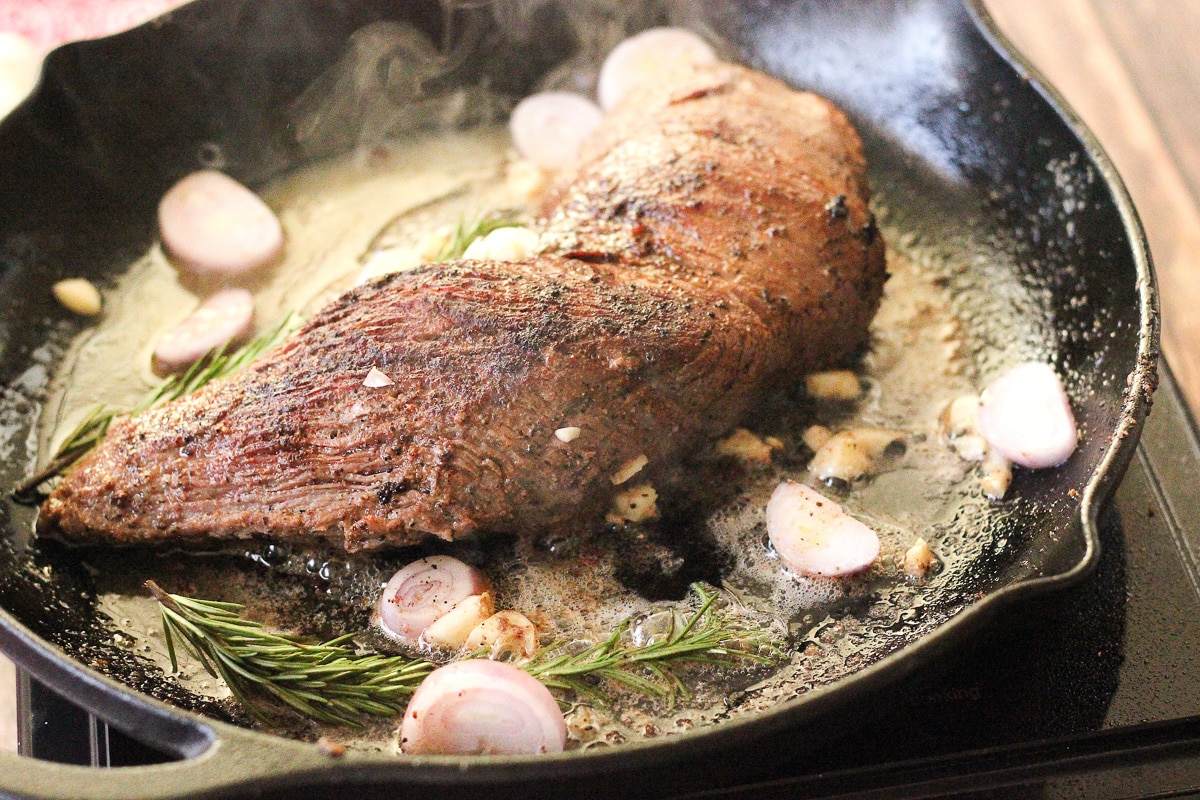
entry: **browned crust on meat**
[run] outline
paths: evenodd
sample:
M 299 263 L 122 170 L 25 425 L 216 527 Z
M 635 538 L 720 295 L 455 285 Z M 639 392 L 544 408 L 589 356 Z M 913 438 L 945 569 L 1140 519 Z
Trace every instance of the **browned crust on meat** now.
M 352 550 L 411 543 L 429 535 L 452 539 L 480 529 L 526 533 L 588 525 L 601 516 L 614 488 L 609 478 L 629 459 L 644 453 L 652 475 L 729 429 L 780 379 L 838 362 L 864 342 L 885 281 L 883 249 L 867 207 L 861 144 L 843 115 L 825 101 L 738 67 L 718 64 L 631 99 L 607 119 L 571 181 L 548 208 L 544 254 L 518 263 L 461 262 L 390 276 L 342 296 L 289 341 L 244 372 L 110 428 L 106 441 L 72 470 L 43 507 L 38 530 L 70 540 L 129 543 L 265 536 L 293 540 L 326 540 Z M 395 381 L 387 387 L 365 388 L 362 380 L 373 366 Z M 553 432 L 568 425 L 582 429 L 579 438 L 564 444 Z

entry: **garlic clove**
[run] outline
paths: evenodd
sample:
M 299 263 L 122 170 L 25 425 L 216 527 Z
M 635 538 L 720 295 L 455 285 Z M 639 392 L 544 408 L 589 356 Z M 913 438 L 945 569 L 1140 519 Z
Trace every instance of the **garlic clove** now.
M 509 656 L 522 660 L 530 658 L 537 649 L 537 632 L 532 622 L 521 613 L 510 610 L 505 610 L 496 613 L 472 630 L 466 640 L 465 646 L 468 651 L 474 651 L 485 647 L 489 648 L 489 657 L 494 659 Z
M 522 157 L 544 170 L 558 170 L 568 167 L 577 160 L 582 143 L 599 125 L 604 116 L 602 110 L 586 96 L 570 92 L 542 92 L 525 97 L 515 107 L 510 118 L 510 130 L 514 145 Z
M 279 257 L 284 247 L 284 235 L 280 222 L 269 206 L 252 191 L 224 173 L 214 170 L 204 170 L 187 175 L 167 191 L 160 202 L 158 212 L 160 233 L 164 246 L 178 264 L 199 275 L 240 276 L 268 265 Z
M 456 649 L 463 647 L 473 630 L 494 614 L 494 603 L 490 591 L 468 597 L 426 627 L 420 638 L 426 643 L 439 648 Z

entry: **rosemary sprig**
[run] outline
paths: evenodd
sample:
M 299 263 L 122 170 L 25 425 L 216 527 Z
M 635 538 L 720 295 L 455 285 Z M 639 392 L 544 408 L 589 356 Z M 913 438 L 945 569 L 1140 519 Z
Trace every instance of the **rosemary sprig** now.
M 503 211 L 472 218 L 463 218 L 459 220 L 449 239 L 434 260 L 438 263 L 461 258 L 474 240 L 501 228 L 518 226 L 520 222 L 512 215 Z
M 402 713 L 411 694 L 435 665 L 426 660 L 373 654 L 360 656 L 351 644 L 352 634 L 321 643 L 311 643 L 294 636 L 269 632 L 260 623 L 240 617 L 243 605 L 201 600 L 166 593 L 151 580 L 146 585 L 161 605 L 163 632 L 173 669 L 178 669 L 175 641 L 179 640 L 209 673 L 224 680 L 237 700 L 259 721 L 270 721 L 269 707 L 280 703 L 304 716 L 325 723 L 358 726 L 363 715 L 396 716 Z
M 603 702 L 606 698 L 591 679 L 595 677 L 608 679 L 649 696 L 670 696 L 688 694 L 673 665 L 688 662 L 733 667 L 739 661 L 769 664 L 771 658 L 747 648 L 766 644 L 765 635 L 736 625 L 713 607 L 719 594 L 707 592 L 699 583 L 691 586 L 701 605 L 689 618 L 672 611 L 671 628 L 662 638 L 639 646 L 626 644 L 627 633 L 633 621 L 629 619 L 622 621 L 608 638 L 579 653 L 565 653 L 550 648 L 522 666 L 529 672 L 548 686 L 590 696 Z
M 224 346 L 216 348 L 183 372 L 168 377 L 130 409 L 120 409 L 104 405 L 97 405 L 64 441 L 46 466 L 14 488 L 13 496 L 18 502 L 35 503 L 39 500 L 36 490 L 44 482 L 60 474 L 83 456 L 103 439 L 111 423 L 120 417 L 134 415 L 156 405 L 191 394 L 209 382 L 233 373 L 256 358 L 283 338 L 293 328 L 292 315 L 288 314 L 280 323 L 236 350 L 227 352 Z
M 166 593 L 150 580 L 146 585 L 161 605 L 164 636 L 173 668 L 178 669 L 175 642 L 180 640 L 209 673 L 225 681 L 234 695 L 257 720 L 268 721 L 272 706 L 285 706 L 304 716 L 327 723 L 357 726 L 362 716 L 396 716 L 402 713 L 409 696 L 437 665 L 427 660 L 359 653 L 350 645 L 353 633 L 320 644 L 265 630 L 260 623 L 242 618 L 240 604 L 200 600 Z M 605 641 L 576 654 L 553 648 L 520 666 L 549 687 L 605 701 L 606 697 L 593 678 L 608 679 L 651 697 L 673 696 L 687 691 L 673 667 L 686 661 L 730 666 L 741 660 L 767 664 L 771 658 L 746 648 L 763 644 L 763 635 L 737 626 L 713 607 L 718 595 L 693 585 L 701 604 L 690 617 L 680 617 L 663 639 L 638 646 L 627 643 L 630 620 L 623 621 Z
M 212 381 L 230 375 L 252 361 L 291 332 L 294 326 L 294 316 L 289 312 L 279 323 L 235 350 L 227 352 L 225 346 L 217 347 L 182 373 L 170 376 L 128 413 L 135 414 L 160 403 L 178 399 L 194 392 Z

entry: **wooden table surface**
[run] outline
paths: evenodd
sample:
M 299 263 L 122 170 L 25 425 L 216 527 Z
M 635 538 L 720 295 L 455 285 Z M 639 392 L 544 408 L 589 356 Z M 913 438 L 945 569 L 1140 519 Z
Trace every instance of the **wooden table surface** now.
M 1126 182 L 1146 227 L 1157 271 L 1163 311 L 1163 349 L 1194 413 L 1200 410 L 1200 48 L 1200 0 L 984 0 L 1003 31 L 1062 94 L 1096 134 Z M 0 656 L 0 748 L 14 748 L 12 669 Z
M 1148 236 L 1159 284 L 1164 354 L 1195 416 L 1200 412 L 1200 0 L 984 0 L 1000 28 L 1082 117 L 1115 163 L 1132 196 Z

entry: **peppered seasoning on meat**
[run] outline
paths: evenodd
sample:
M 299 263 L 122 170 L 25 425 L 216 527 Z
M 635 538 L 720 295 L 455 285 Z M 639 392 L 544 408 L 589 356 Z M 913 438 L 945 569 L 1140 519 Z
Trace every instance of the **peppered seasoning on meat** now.
M 72 469 L 42 507 L 38 531 L 70 541 L 131 544 L 253 537 L 328 541 L 349 551 L 410 544 L 432 535 L 450 540 L 479 530 L 533 533 L 600 520 L 622 467 L 646 457 L 645 475 L 665 470 L 738 423 L 780 381 L 837 363 L 865 342 L 885 281 L 884 248 L 868 209 L 861 142 L 843 114 L 826 101 L 739 66 L 720 64 L 697 68 L 627 97 L 585 146 L 580 165 L 545 199 L 541 254 L 518 262 L 459 261 L 391 275 L 357 288 L 324 309 L 287 342 L 239 373 L 111 427 L 103 443 Z M 385 385 L 363 385 L 373 367 L 393 381 Z M 567 425 L 580 431 L 570 442 L 554 435 Z

